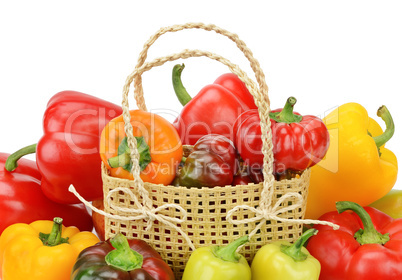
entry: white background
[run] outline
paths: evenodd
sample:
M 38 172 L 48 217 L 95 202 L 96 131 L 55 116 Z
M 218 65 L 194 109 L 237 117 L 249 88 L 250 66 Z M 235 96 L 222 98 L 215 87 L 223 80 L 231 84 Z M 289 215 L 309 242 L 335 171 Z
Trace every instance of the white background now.
M 38 141 L 42 134 L 42 116 L 50 97 L 61 90 L 74 90 L 84 92 L 115 103 L 120 103 L 122 89 L 126 78 L 132 71 L 145 41 L 161 27 L 188 22 L 212 23 L 238 34 L 246 43 L 259 61 L 266 76 L 272 108 L 282 107 L 287 97 L 294 96 L 299 100 L 295 111 L 322 117 L 336 107 L 348 102 L 358 102 L 366 108 L 371 116 L 379 121 L 384 129 L 382 121 L 375 115 L 379 105 L 386 105 L 393 115 L 396 126 L 395 136 L 387 145 L 398 157 L 402 155 L 402 111 L 399 97 L 402 91 L 402 3 L 397 1 L 209 1 L 6 1 L 0 1 L 0 152 L 12 152 L 22 147 Z M 222 55 L 238 65 L 253 78 L 248 62 L 232 42 L 214 33 L 192 30 L 163 36 L 150 50 L 149 59 L 177 52 L 186 48 L 208 50 Z M 181 105 L 176 99 L 171 84 L 171 71 L 174 61 L 144 74 L 143 82 L 147 106 L 151 109 L 180 111 Z M 183 74 L 183 82 L 193 96 L 203 87 L 228 70 L 217 62 L 204 58 L 193 58 L 185 61 L 186 67 Z M 135 108 L 134 99 L 131 95 L 131 107 Z M 402 189 L 399 179 L 395 187 Z

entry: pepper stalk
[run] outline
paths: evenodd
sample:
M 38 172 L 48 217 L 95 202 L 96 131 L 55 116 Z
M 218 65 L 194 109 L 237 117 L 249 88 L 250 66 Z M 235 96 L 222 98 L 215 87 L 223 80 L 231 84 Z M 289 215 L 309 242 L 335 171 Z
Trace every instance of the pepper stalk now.
M 383 245 L 390 240 L 389 233 L 382 234 L 376 230 L 371 219 L 370 215 L 365 211 L 363 207 L 358 204 L 354 202 L 345 201 L 336 202 L 336 207 L 339 214 L 347 210 L 351 210 L 357 214 L 361 220 L 364 228 L 358 230 L 354 235 L 355 239 L 359 242 L 360 245 L 369 244 L 379 244 Z
M 192 98 L 187 91 L 182 82 L 181 77 L 182 72 L 186 65 L 182 64 L 178 64 L 173 67 L 172 74 L 172 82 L 175 93 L 180 103 L 184 106 L 189 102 Z
M 129 146 L 128 147 L 127 137 L 125 137 L 120 144 L 118 148 L 118 155 L 114 157 L 108 159 L 109 166 L 113 168 L 122 167 L 126 170 L 131 172 L 132 167 L 132 163 L 130 155 L 131 153 Z M 137 149 L 140 157 L 139 162 L 140 170 L 143 171 L 152 160 L 149 147 L 145 141 L 144 137 L 134 137 L 137 141 Z
M 107 264 L 125 271 L 131 271 L 142 267 L 143 261 L 143 256 L 137 252 L 131 249 L 128 242 L 126 237 L 121 233 L 116 234 L 110 241 L 111 245 L 116 249 L 106 254 L 105 260 Z
M 213 252 L 216 257 L 229 262 L 238 262 L 240 258 L 240 255 L 236 252 L 238 248 L 249 241 L 249 236 L 246 235 L 239 238 L 229 244 L 225 246 L 218 246 L 214 247 L 214 251 Z
M 307 241 L 310 237 L 317 234 L 318 230 L 314 228 L 311 228 L 303 233 L 298 240 L 291 245 L 289 245 L 281 244 L 280 248 L 281 252 L 289 256 L 295 260 L 296 261 L 303 261 L 307 259 L 308 255 L 300 250 L 302 249 L 302 248 Z
M 48 234 L 40 232 L 39 235 L 39 239 L 42 241 L 43 245 L 51 247 L 59 245 L 63 243 L 68 243 L 68 238 L 62 238 L 62 225 L 63 219 L 59 217 L 55 217 L 53 220 L 53 226 L 50 233 Z
M 14 171 L 18 166 L 18 160 L 22 157 L 26 155 L 35 153 L 36 151 L 37 143 L 30 145 L 20 149 L 9 156 L 8 157 L 5 163 L 5 169 L 10 172 Z
M 389 111 L 385 105 L 382 105 L 377 111 L 377 116 L 381 117 L 385 123 L 386 124 L 386 128 L 383 134 L 373 137 L 373 139 L 377 147 L 380 156 L 381 156 L 380 149 L 381 145 L 382 146 L 391 139 L 394 133 L 395 129 L 395 124 L 394 124 L 392 116 Z
M 280 112 L 272 112 L 269 114 L 270 118 L 278 122 L 290 124 L 291 123 L 300 123 L 303 117 L 300 115 L 294 114 L 293 111 L 294 106 L 298 100 L 294 97 L 289 97 L 286 102 L 285 106 L 283 108 Z

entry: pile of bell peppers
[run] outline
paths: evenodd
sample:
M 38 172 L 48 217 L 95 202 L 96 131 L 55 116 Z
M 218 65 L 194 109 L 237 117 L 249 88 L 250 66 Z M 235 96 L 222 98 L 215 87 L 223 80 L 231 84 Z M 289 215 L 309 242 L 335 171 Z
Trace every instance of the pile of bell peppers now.
M 181 80 L 181 75 L 185 65 L 176 65 L 172 72 L 173 88 L 180 102 L 184 106 L 180 114 L 175 121 L 174 124 L 184 144 L 195 145 L 199 139 L 206 135 L 222 135 L 233 142 L 237 152 L 247 168 L 243 173 L 241 182 L 250 182 L 259 183 L 264 179 L 260 177 L 263 161 L 260 120 L 254 100 L 244 83 L 235 74 L 225 74 L 221 76 L 212 84 L 206 86 L 193 98 L 189 95 Z M 329 133 L 324 123 L 317 117 L 310 115 L 302 116 L 292 110 L 296 102 L 296 98 L 290 97 L 282 109 L 273 110 L 270 114 L 274 159 L 274 172 L 278 180 L 292 178 L 306 169 L 315 165 L 323 159 L 329 147 Z
M 244 236 L 227 245 L 198 248 L 191 256 L 185 269 L 183 279 L 251 279 L 256 280 L 279 277 L 289 279 L 400 279 L 402 275 L 402 234 L 400 214 L 394 210 L 402 205 L 400 192 L 392 191 L 385 196 L 395 183 L 398 169 L 395 155 L 383 146 L 394 134 L 395 125 L 387 107 L 381 106 L 377 113 L 387 125 L 385 131 L 370 117 L 362 106 L 356 103 L 346 103 L 323 119 L 293 112 L 297 99 L 290 96 L 282 109 L 273 110 L 270 114 L 274 159 L 274 174 L 278 180 L 291 178 L 312 167 L 306 217 L 329 221 L 341 226 L 339 230 L 320 225 L 308 230 L 293 244 L 282 242 L 267 244 L 259 250 L 250 266 L 237 250 L 248 242 L 248 236 Z M 132 164 L 121 107 L 89 95 L 66 90 L 53 96 L 48 102 L 43 121 L 44 134 L 38 143 L 26 147 L 13 154 L 0 154 L 0 211 L 5 214 L 0 223 L 0 270 L 4 279 L 49 279 L 140 279 L 170 280 L 174 278 L 172 270 L 151 247 L 141 240 L 128 240 L 121 234 L 95 245 L 100 240 L 90 232 L 93 228 L 91 217 L 76 197 L 67 190 L 71 183 L 86 200 L 102 203 L 102 185 L 100 173 L 100 161 L 104 163 L 112 176 L 132 180 Z M 140 177 L 143 181 L 159 184 L 193 187 L 210 187 L 263 182 L 260 119 L 253 98 L 242 81 L 235 74 L 224 74 L 191 98 L 182 84 L 181 77 L 184 65 L 176 65 L 173 70 L 173 87 L 184 108 L 173 124 L 158 115 L 138 110 L 129 111 L 139 154 Z M 191 153 L 183 158 L 183 144 L 193 145 Z M 29 153 L 36 153 L 36 162 L 20 158 Z M 38 259 L 19 258 L 28 250 Z M 393 217 L 371 207 L 360 207 L 369 204 L 388 213 Z M 43 258 L 49 260 L 45 267 L 41 266 Z M 28 262 L 36 263 L 34 267 L 23 266 Z M 355 166 L 364 170 L 356 173 Z M 48 221 L 54 216 L 62 217 Z M 337 212 L 328 212 L 336 207 Z M 35 252 L 44 251 L 43 256 Z
M 241 254 L 237 253 L 239 248 L 249 241 L 248 236 L 244 236 L 225 246 L 202 247 L 195 250 L 190 257 L 184 271 L 183 279 L 206 280 L 224 279 L 233 280 L 297 279 L 302 280 L 324 280 L 385 279 L 396 280 L 402 278 L 402 219 L 394 219 L 386 214 L 372 207 L 363 207 L 356 203 L 347 201 L 336 202 L 336 211 L 329 212 L 320 217 L 320 220 L 330 222 L 339 226 L 339 229 L 320 224 L 306 230 L 293 244 L 283 241 L 278 241 L 266 244 L 259 249 L 253 259 L 250 267 Z

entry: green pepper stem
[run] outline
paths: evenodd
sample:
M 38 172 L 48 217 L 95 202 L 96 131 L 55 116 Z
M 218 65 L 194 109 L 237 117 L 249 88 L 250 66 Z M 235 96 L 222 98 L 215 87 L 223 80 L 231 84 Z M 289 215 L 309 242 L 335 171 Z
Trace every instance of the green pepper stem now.
M 8 157 L 5 164 L 5 169 L 10 172 L 15 170 L 18 166 L 18 163 L 17 163 L 20 158 L 26 155 L 35 153 L 36 151 L 37 144 L 33 144 L 19 150 L 8 156 Z
M 107 264 L 125 271 L 129 271 L 137 269 L 142 267 L 143 261 L 143 256 L 130 248 L 127 238 L 121 233 L 116 234 L 110 241 L 111 245 L 116 249 L 111 251 L 105 256 L 105 260 Z
M 314 228 L 311 228 L 303 233 L 300 237 L 294 244 L 290 245 L 281 244 L 280 248 L 281 252 L 291 257 L 295 261 L 303 261 L 307 259 L 308 256 L 309 255 L 301 251 L 302 248 L 309 238 L 314 235 L 317 234 L 318 230 Z
M 293 113 L 293 109 L 295 104 L 296 104 L 297 100 L 295 97 L 289 97 L 287 100 L 285 105 L 283 109 L 279 112 L 270 113 L 270 118 L 276 121 L 276 122 L 291 123 L 298 123 L 302 120 L 302 116 Z
M 248 242 L 250 238 L 246 235 L 239 238 L 235 240 L 229 244 L 225 246 L 219 246 L 215 247 L 216 249 L 214 252 L 215 256 L 225 261 L 234 262 L 238 262 L 240 258 L 240 255 L 236 253 L 236 250 L 242 245 Z
M 185 106 L 192 98 L 188 93 L 186 89 L 183 85 L 182 83 L 181 76 L 182 72 L 186 65 L 182 64 L 178 64 L 173 67 L 172 74 L 172 81 L 174 90 L 178 99 L 183 106 Z
M 351 210 L 357 214 L 361 220 L 363 225 L 363 229 L 358 230 L 355 234 L 355 238 L 361 245 L 368 244 L 380 244 L 384 245 L 385 243 L 389 241 L 389 233 L 382 234 L 376 230 L 371 219 L 370 215 L 365 211 L 363 207 L 356 203 L 348 201 L 341 201 L 336 203 L 336 207 L 339 214 L 347 210 Z
M 380 135 L 372 138 L 374 139 L 377 148 L 379 148 L 392 138 L 393 135 L 395 130 L 395 127 L 392 116 L 386 106 L 382 105 L 377 111 L 377 116 L 381 117 L 385 123 L 386 125 L 386 129 L 383 134 Z
M 58 217 L 55 217 L 53 221 L 53 226 L 51 231 L 49 235 L 48 242 L 47 242 L 49 246 L 54 246 L 59 244 L 61 240 L 62 226 L 63 219 Z
M 131 154 L 125 153 L 108 159 L 108 162 L 109 166 L 113 168 L 122 167 L 130 163 L 131 160 L 130 155 Z
M 63 219 L 59 217 L 55 217 L 53 220 L 53 225 L 50 233 L 48 234 L 43 233 L 39 233 L 39 237 L 45 246 L 56 246 L 63 243 L 68 243 L 68 238 L 63 238 L 61 237 L 62 233 L 62 225 Z
M 132 165 L 131 158 L 130 156 L 131 152 L 127 141 L 127 137 L 125 137 L 120 144 L 118 148 L 118 155 L 114 157 L 108 159 L 109 166 L 113 168 L 122 167 L 131 173 Z M 135 137 L 137 142 L 137 149 L 140 156 L 139 163 L 142 172 L 146 167 L 152 160 L 151 154 L 150 153 L 150 149 L 148 145 L 145 141 L 144 137 Z

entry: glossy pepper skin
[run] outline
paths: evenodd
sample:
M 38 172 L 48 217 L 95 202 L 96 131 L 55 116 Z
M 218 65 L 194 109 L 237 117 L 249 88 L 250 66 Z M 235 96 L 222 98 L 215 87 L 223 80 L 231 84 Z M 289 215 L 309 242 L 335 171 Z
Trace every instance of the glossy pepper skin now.
M 233 141 L 232 127 L 238 115 L 247 110 L 252 109 L 257 109 L 252 96 L 249 92 L 244 83 L 234 74 L 230 73 L 224 74 L 217 78 L 214 83 L 203 87 L 197 95 L 191 98 L 182 84 L 180 77 L 184 67 L 184 65 L 176 65 L 173 69 L 173 84 L 175 92 L 179 100 L 184 106 L 178 118 L 174 121 L 174 125 L 179 133 L 183 144 L 193 145 L 203 136 L 209 134 L 218 134 L 226 137 Z
M 30 223 L 39 220 L 51 220 L 56 215 L 64 219 L 66 226 L 76 226 L 81 230 L 91 231 L 93 227 L 91 217 L 83 204 L 69 205 L 59 204 L 49 199 L 42 193 L 41 186 L 41 175 L 38 170 L 35 162 L 27 159 L 20 159 L 19 164 L 14 172 L 10 172 L 5 169 L 6 162 L 10 155 L 6 153 L 0 153 L 0 211 L 1 215 L 0 222 L 0 234 L 9 226 L 16 223 Z
M 72 183 L 76 189 L 87 201 L 91 201 L 103 198 L 103 192 L 101 176 L 99 152 L 99 140 L 102 129 L 112 118 L 122 113 L 121 107 L 90 95 L 73 91 L 64 91 L 56 94 L 49 100 L 43 119 L 43 135 L 36 146 L 32 145 L 29 153 L 36 153 L 36 162 L 42 177 L 42 190 L 47 197 L 56 202 L 70 204 L 81 203 L 75 195 L 67 190 Z
M 290 97 L 287 101 L 283 109 L 273 110 L 270 114 L 274 159 L 274 173 L 284 174 L 287 170 L 301 171 L 313 166 L 321 160 L 326 154 L 329 144 L 329 135 L 327 129 L 320 118 L 310 115 L 301 116 L 297 113 L 293 113 L 293 107 L 297 101 L 294 97 Z M 241 114 L 236 120 L 233 126 L 233 133 L 235 137 L 235 145 L 237 150 L 247 165 L 257 168 L 262 168 L 263 164 L 263 155 L 261 150 L 262 146 L 260 120 L 257 110 L 250 110 Z
M 182 280 L 219 280 L 223 279 L 228 280 L 251 280 L 251 269 L 246 259 L 240 254 L 236 252 L 238 247 L 248 242 L 248 236 L 243 236 L 225 246 L 213 246 L 197 248 L 191 255 L 186 265 L 183 275 Z
M 78 257 L 71 274 L 71 280 L 138 280 L 174 280 L 175 278 L 171 268 L 165 263 L 157 252 L 144 241 L 137 239 L 133 239 L 127 240 L 121 233 L 110 239 L 99 243 L 82 251 Z
M 0 269 L 3 280 L 19 280 L 23 279 L 36 280 L 69 280 L 70 276 L 71 270 L 79 253 L 84 249 L 97 243 L 100 240 L 91 232 L 81 232 L 75 227 L 63 227 L 61 218 L 55 218 L 54 221 L 46 220 L 41 220 L 28 224 L 19 223 L 11 225 L 4 231 L 0 237 Z
M 243 172 L 238 174 L 233 177 L 232 185 L 234 186 L 239 185 L 247 185 L 251 183 L 254 183 L 249 174 Z
M 349 280 L 360 279 L 373 280 L 384 279 L 391 280 L 402 279 L 402 219 L 393 219 L 387 215 L 371 207 L 363 207 L 353 202 L 343 201 L 336 204 L 338 212 L 334 211 L 329 212 L 321 216 L 320 220 L 330 221 L 340 226 L 340 229 L 334 231 L 330 226 L 318 225 L 314 227 L 319 230 L 318 234 L 310 238 L 307 248 L 312 255 L 320 261 L 322 270 L 320 280 Z M 346 210 L 352 210 L 353 212 L 346 212 Z
M 140 110 L 132 110 L 130 112 L 133 129 L 133 136 L 135 136 L 137 141 L 137 146 L 140 156 L 140 163 L 141 170 L 140 177 L 145 182 L 168 185 L 172 182 L 175 176 L 177 167 L 182 160 L 183 150 L 179 135 L 171 123 L 162 117 L 158 115 Z M 108 122 L 102 132 L 100 143 L 100 156 L 105 165 L 109 170 L 111 176 L 121 178 L 133 180 L 133 176 L 131 172 L 132 163 L 130 156 L 130 150 L 127 143 L 127 138 L 124 129 L 124 122 L 122 115 Z
M 377 209 L 381 211 L 395 219 L 400 218 L 402 218 L 402 190 L 397 189 L 393 189 L 383 197 L 376 201 L 370 204 L 369 206 Z
M 232 142 L 227 138 L 225 136 L 213 134 L 209 134 L 200 138 L 193 147 L 193 150 L 186 159 L 180 173 L 175 180 L 175 185 L 191 187 L 210 187 L 230 185 L 233 180 L 233 175 L 236 169 L 236 152 Z
M 330 136 L 330 145 L 326 157 L 322 162 L 311 169 L 311 176 L 305 218 L 316 219 L 324 213 L 335 210 L 335 201 L 352 201 L 364 206 L 368 205 L 387 194 L 393 187 L 397 178 L 398 168 L 397 159 L 393 152 L 385 148 L 384 144 L 391 138 L 394 131 L 394 125 L 391 114 L 384 105 L 376 112 L 385 122 L 387 128 L 384 132 L 376 121 L 370 118 L 366 110 L 362 105 L 355 103 L 347 103 L 339 107 L 326 116 L 323 120 L 328 129 Z
M 264 245 L 263 247 L 258 250 L 252 262 L 251 268 L 252 272 L 252 280 L 278 279 L 295 280 L 318 280 L 319 278 L 321 268 L 320 263 L 318 260 L 311 256 L 307 249 L 303 246 L 308 239 L 313 235 L 317 233 L 317 229 L 308 229 L 294 244 L 279 241 Z

